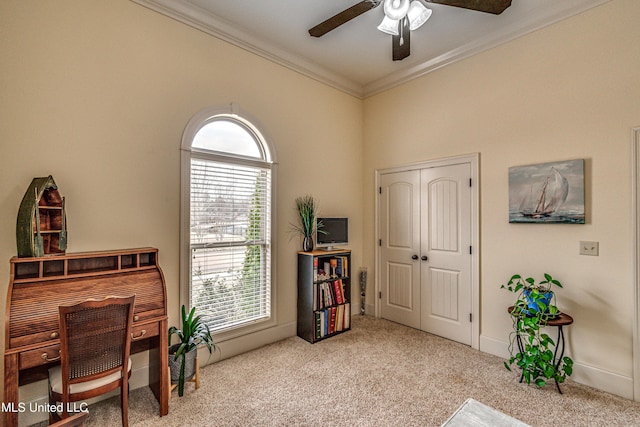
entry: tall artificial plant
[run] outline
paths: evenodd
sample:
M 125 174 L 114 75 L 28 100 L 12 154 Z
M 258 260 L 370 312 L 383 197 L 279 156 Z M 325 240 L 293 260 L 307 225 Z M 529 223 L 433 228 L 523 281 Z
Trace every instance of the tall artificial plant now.
M 295 201 L 300 223 L 294 226 L 295 229 L 305 237 L 312 237 L 315 226 L 315 220 L 317 212 L 317 204 L 313 196 L 309 195 L 297 197 Z
M 518 274 L 512 276 L 508 283 L 500 287 L 516 294 L 516 300 L 510 312 L 513 323 L 513 331 L 510 335 L 509 350 L 511 356 L 508 362 L 504 362 L 504 366 L 511 371 L 510 366 L 516 364 L 522 371 L 522 378 L 529 384 L 533 383 L 540 387 L 544 386 L 547 380 L 552 379 L 558 383 L 564 382 L 567 376 L 572 375 L 573 360 L 566 355 L 556 362 L 554 352 L 556 344 L 542 329 L 548 321 L 558 316 L 559 311 L 555 304 L 555 296 L 551 287 L 562 288 L 562 284 L 545 272 L 544 279 L 538 283 L 531 277 L 524 279 Z
M 171 347 L 171 338 L 175 334 L 180 340 L 173 356 L 175 361 L 181 360 L 179 380 L 178 381 L 178 395 L 183 397 L 185 378 L 185 364 L 186 354 L 202 345 L 206 346 L 211 355 L 215 345 L 208 326 L 202 319 L 200 315 L 196 316 L 194 306 L 187 316 L 186 308 L 183 304 L 181 310 L 182 330 L 174 326 L 169 328 L 168 335 L 169 344 Z
M 303 236 L 303 250 L 309 250 L 313 249 L 313 243 L 312 239 L 317 227 L 321 229 L 322 225 L 321 223 L 316 224 L 317 208 L 317 204 L 312 195 L 305 195 L 295 199 L 296 206 L 296 210 L 298 214 L 298 223 L 294 224 L 291 224 L 293 231 Z

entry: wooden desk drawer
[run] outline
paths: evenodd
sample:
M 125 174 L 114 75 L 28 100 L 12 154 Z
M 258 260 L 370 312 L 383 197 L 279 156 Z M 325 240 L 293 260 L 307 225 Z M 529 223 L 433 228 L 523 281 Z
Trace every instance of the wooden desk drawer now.
M 150 323 L 139 325 L 133 325 L 132 330 L 132 341 L 135 341 L 159 335 L 159 322 Z
M 60 356 L 60 345 L 58 344 L 53 345 L 20 353 L 19 358 L 19 370 L 44 365 L 48 363 L 58 361 Z
M 60 352 L 60 345 L 58 344 L 49 346 L 23 352 L 20 353 L 19 358 L 19 370 L 30 368 L 47 364 L 52 362 L 59 361 Z M 133 326 L 132 331 L 132 341 L 140 340 L 159 335 L 159 322 L 154 322 L 145 324 Z

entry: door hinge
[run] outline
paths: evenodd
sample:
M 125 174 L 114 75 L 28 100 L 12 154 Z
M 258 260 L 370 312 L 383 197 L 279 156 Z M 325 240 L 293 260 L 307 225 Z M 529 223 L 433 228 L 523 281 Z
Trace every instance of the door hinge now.
M 469 178 L 469 187 L 472 187 L 472 178 Z
M 379 194 L 382 194 L 382 188 L 380 185 L 379 190 Z
M 472 313 L 469 313 L 469 322 L 472 322 Z
M 472 246 L 469 246 L 469 254 L 472 255 Z
M 379 239 L 379 246 L 382 246 L 382 239 Z
M 379 295 L 379 299 L 382 299 L 382 293 L 380 290 Z

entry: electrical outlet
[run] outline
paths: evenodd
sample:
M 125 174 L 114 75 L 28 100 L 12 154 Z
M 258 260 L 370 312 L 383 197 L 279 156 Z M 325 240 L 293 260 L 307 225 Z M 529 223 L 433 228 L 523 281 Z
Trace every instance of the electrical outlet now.
M 584 255 L 597 256 L 599 255 L 599 242 L 587 241 L 580 241 L 580 255 Z

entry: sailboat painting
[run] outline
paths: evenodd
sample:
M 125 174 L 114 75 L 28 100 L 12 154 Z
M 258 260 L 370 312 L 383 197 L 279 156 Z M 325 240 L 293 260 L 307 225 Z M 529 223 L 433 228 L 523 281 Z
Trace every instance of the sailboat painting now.
M 572 160 L 513 167 L 509 168 L 509 223 L 550 223 L 585 224 L 584 191 L 584 159 Z

